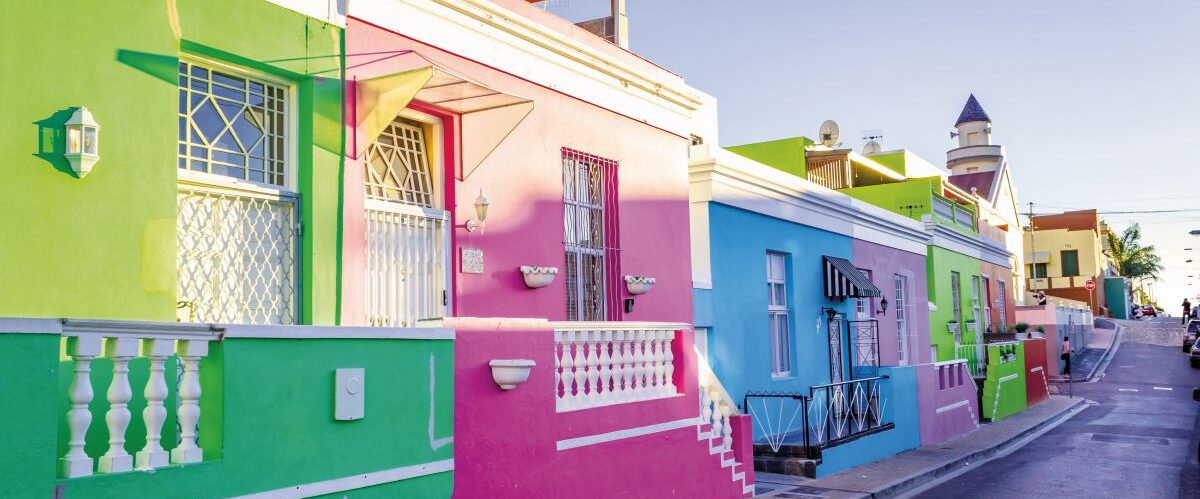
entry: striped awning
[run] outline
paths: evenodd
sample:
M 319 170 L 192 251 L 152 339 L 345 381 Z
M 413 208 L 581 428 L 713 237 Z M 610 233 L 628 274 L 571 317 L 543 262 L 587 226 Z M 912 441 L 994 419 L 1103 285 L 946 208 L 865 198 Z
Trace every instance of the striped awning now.
M 824 273 L 825 295 L 830 298 L 854 298 L 877 297 L 882 295 L 881 291 L 872 283 L 870 279 L 854 266 L 850 261 L 838 257 L 824 256 Z

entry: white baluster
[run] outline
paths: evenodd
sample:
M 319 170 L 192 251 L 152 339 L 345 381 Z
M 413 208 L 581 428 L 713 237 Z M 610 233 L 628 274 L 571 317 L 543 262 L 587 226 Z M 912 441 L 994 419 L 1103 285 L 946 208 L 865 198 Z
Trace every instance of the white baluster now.
M 561 357 L 560 362 L 562 371 L 561 378 L 562 376 L 563 393 L 561 397 L 561 405 L 564 410 L 571 408 L 573 375 L 571 370 L 573 366 L 573 360 L 571 356 L 570 345 L 570 336 L 573 332 L 567 331 L 563 333 L 563 341 L 558 345 L 561 349 Z
M 556 410 L 561 411 L 563 408 L 563 396 L 559 394 L 561 379 L 561 368 L 562 362 L 560 358 L 559 348 L 561 348 L 562 342 L 562 332 L 556 330 L 554 333 L 555 350 L 554 357 L 554 385 L 556 406 Z
M 642 343 L 645 333 L 644 331 L 629 331 L 630 345 L 633 353 L 632 358 L 632 383 L 630 396 L 628 400 L 639 400 L 643 398 L 644 358 L 644 353 L 642 350 Z
M 585 340 L 585 333 L 581 331 L 574 331 L 570 333 L 570 344 L 574 347 L 573 358 L 574 363 L 573 368 L 575 391 L 572 401 L 572 406 L 576 408 L 581 408 L 586 407 L 587 402 L 585 389 L 586 383 L 586 357 L 583 348 Z
M 106 453 L 98 459 L 98 473 L 115 473 L 129 471 L 133 469 L 133 458 L 124 448 L 126 433 L 132 416 L 127 406 L 132 397 L 132 391 L 128 378 L 128 363 L 138 353 L 138 340 L 130 338 L 107 338 L 104 343 L 104 355 L 113 361 L 113 377 L 107 393 L 109 409 L 105 417 L 109 434 L 109 447 Z
M 722 450 L 729 451 L 732 447 L 732 426 L 729 421 L 730 409 L 724 402 L 722 402 L 720 412 L 721 412 L 722 426 Z
M 667 341 L 667 330 L 656 330 L 656 338 L 658 353 L 658 361 L 656 367 L 656 372 L 658 379 L 657 392 L 660 396 L 664 396 L 672 394 L 669 388 L 669 378 L 667 374 L 667 366 L 669 365 L 670 351 L 670 345 Z
M 186 464 L 202 461 L 203 452 L 196 442 L 197 430 L 200 414 L 199 400 L 201 395 L 201 386 L 199 380 L 199 362 L 208 352 L 208 342 L 200 340 L 178 340 L 176 352 L 183 363 L 183 376 L 178 395 L 181 401 L 178 413 L 178 418 L 181 429 L 181 443 L 171 451 L 171 464 Z
M 719 438 L 723 433 L 722 427 L 724 420 L 720 410 L 720 404 L 718 399 L 714 399 L 712 418 L 712 425 L 710 435 L 710 439 Z
M 642 342 L 644 368 L 645 378 L 644 383 L 643 398 L 653 398 L 657 389 L 656 382 L 655 366 L 657 363 L 657 352 L 654 351 L 654 330 L 643 331 Z
M 163 404 L 168 394 L 168 387 L 164 378 L 165 361 L 174 350 L 174 341 L 162 339 L 142 339 L 141 355 L 150 359 L 149 378 L 143 393 L 148 405 L 142 410 L 146 428 L 146 443 L 144 448 L 135 454 L 135 469 L 146 470 L 166 466 L 169 462 L 169 455 L 161 446 L 162 427 L 166 419 L 167 411 Z
M 668 330 L 664 332 L 665 342 L 664 371 L 664 393 L 667 395 L 674 395 L 678 393 L 677 388 L 674 383 L 673 377 L 675 368 L 674 363 L 673 347 L 676 334 L 675 330 Z
M 102 338 L 86 338 L 72 337 L 67 339 L 67 353 L 74 359 L 74 377 L 68 395 L 71 405 L 66 417 L 70 434 L 67 453 L 60 461 L 60 474 L 64 477 L 69 478 L 92 475 L 93 460 L 84 451 L 86 433 L 92 420 L 92 416 L 88 407 L 94 396 L 90 378 L 91 361 L 102 352 Z
M 618 330 L 613 332 L 614 337 L 613 342 L 614 356 L 613 360 L 614 370 L 614 394 L 613 401 L 618 403 L 628 401 L 629 389 L 631 379 L 631 369 L 629 365 L 629 360 L 627 346 L 627 331 Z
M 701 380 L 702 386 L 700 387 L 701 419 L 702 424 L 712 424 L 712 417 L 713 413 L 711 405 L 712 405 L 712 398 L 709 393 L 707 378 Z
M 598 395 L 601 403 L 610 403 L 613 401 L 612 392 L 612 359 L 609 353 L 612 340 L 612 331 L 605 330 L 600 332 L 599 354 L 598 358 L 599 368 L 599 391 Z
M 584 334 L 584 345 L 586 364 L 586 378 L 587 390 L 586 399 L 589 406 L 595 406 L 599 404 L 597 381 L 599 377 L 598 364 L 598 345 L 599 331 L 586 331 Z

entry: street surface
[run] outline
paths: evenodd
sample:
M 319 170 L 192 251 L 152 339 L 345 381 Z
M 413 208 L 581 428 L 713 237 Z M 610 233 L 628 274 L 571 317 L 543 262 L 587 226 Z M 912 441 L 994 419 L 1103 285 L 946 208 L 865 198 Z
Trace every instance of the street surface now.
M 1192 369 L 1180 347 L 1182 328 L 1177 317 L 1140 321 L 1116 321 L 1126 328 L 1118 350 L 1098 382 L 1073 384 L 1073 394 L 1098 403 L 1009 455 L 997 458 L 916 496 L 922 498 L 1010 498 L 1039 497 L 1064 498 L 1200 498 L 1200 468 L 1197 464 L 1197 446 L 1200 442 L 1200 403 L 1191 400 L 1192 387 L 1200 385 L 1200 370 Z M 1067 393 L 1062 385 L 1059 393 Z

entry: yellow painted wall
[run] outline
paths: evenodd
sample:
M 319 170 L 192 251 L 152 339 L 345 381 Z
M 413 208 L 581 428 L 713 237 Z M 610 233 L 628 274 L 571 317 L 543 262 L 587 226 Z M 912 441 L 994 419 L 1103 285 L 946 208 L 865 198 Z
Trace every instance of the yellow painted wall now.
M 1047 267 L 1048 276 L 1052 278 L 1062 277 L 1062 261 L 1061 252 L 1065 250 L 1077 250 L 1079 257 L 1079 276 L 1094 276 L 1102 274 L 1106 264 L 1106 258 L 1103 254 L 1101 240 L 1095 232 L 1088 230 L 1080 230 L 1054 229 L 1034 231 L 1032 246 L 1029 233 L 1024 234 L 1024 251 L 1027 263 L 1033 263 L 1032 253 L 1050 252 L 1050 257 Z

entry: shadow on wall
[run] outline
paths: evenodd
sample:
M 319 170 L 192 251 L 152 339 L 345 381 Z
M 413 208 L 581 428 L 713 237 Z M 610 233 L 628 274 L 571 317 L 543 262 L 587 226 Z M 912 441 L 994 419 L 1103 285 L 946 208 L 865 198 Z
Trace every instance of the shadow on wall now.
M 78 178 L 65 157 L 65 134 L 64 125 L 77 108 L 66 108 L 55 112 L 46 118 L 32 123 L 37 126 L 37 151 L 32 155 L 46 162 L 56 170 L 72 177 Z

